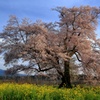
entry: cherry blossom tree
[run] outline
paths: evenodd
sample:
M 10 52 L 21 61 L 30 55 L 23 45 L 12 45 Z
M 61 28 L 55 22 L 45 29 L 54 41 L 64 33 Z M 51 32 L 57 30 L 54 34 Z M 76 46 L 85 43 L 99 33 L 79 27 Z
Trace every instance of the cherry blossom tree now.
M 73 56 L 75 56 L 77 60 L 77 61 L 81 62 L 82 67 L 84 71 L 84 73 L 93 75 L 93 73 L 97 74 L 100 73 L 99 67 L 100 63 L 100 50 L 99 45 L 100 47 L 100 42 L 99 38 L 97 41 L 95 32 L 98 22 L 99 15 L 100 13 L 100 9 L 95 7 L 83 6 L 79 7 L 74 7 L 70 8 L 62 7 L 57 7 L 55 10 L 59 12 L 59 22 L 56 22 L 56 24 L 48 23 L 43 23 L 42 21 L 38 21 L 34 23 L 27 19 L 23 19 L 21 22 L 15 17 L 17 16 L 11 16 L 6 27 L 5 27 L 3 32 L 0 35 L 1 39 L 2 37 L 1 51 L 4 55 L 5 64 L 8 65 L 8 64 L 12 64 L 12 65 L 20 59 L 24 61 L 29 61 L 29 65 L 22 65 L 24 64 L 19 65 L 15 65 L 6 72 L 10 72 L 14 73 L 18 71 L 33 71 L 38 72 L 51 70 L 52 71 L 59 74 L 61 77 L 62 82 L 59 86 L 59 87 L 63 87 L 64 86 L 68 88 L 71 88 L 70 73 L 70 62 Z

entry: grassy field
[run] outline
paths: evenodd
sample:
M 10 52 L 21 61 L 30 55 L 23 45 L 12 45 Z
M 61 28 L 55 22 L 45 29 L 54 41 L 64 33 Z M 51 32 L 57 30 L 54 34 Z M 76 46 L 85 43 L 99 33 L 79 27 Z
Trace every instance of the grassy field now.
M 1 84 L 0 85 L 0 100 L 100 100 L 100 86 L 94 87 L 86 87 L 82 88 L 79 86 L 76 87 L 72 89 L 65 89 L 64 88 L 60 89 L 56 88 L 58 87 L 48 86 L 45 85 L 43 86 L 28 84 L 23 84 L 7 83 L 3 83 Z

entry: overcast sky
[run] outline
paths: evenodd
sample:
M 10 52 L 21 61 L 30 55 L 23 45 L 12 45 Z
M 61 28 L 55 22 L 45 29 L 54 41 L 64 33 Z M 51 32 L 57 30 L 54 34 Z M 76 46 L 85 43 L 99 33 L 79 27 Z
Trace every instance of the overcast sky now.
M 58 20 L 58 13 L 54 11 L 52 11 L 52 8 L 54 8 L 58 6 L 62 6 L 69 7 L 78 6 L 78 7 L 82 5 L 86 5 L 95 6 L 99 7 L 100 5 L 100 0 L 0 0 L 0 33 L 3 29 L 3 26 L 6 25 L 10 15 L 15 15 L 19 18 L 21 19 L 24 18 L 29 18 L 33 21 L 35 21 L 39 19 L 43 20 L 41 21 L 50 22 L 54 22 Z M 96 31 L 98 35 L 99 38 L 100 36 L 100 26 L 99 26 Z M 3 61 L 1 59 L 0 61 L 0 68 L 4 69 L 3 65 Z

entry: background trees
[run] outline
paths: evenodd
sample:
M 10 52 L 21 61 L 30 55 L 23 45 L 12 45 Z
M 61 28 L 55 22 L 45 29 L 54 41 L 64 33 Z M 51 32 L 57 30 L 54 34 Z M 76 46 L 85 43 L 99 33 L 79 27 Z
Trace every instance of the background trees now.
M 54 10 L 58 11 L 60 13 L 59 17 L 60 21 L 55 24 L 57 25 L 55 25 L 51 23 L 44 23 L 40 21 L 35 22 L 37 23 L 33 23 L 27 19 L 23 19 L 22 22 L 18 21 L 19 20 L 15 16 L 11 16 L 6 27 L 5 27 L 3 32 L 0 36 L 3 40 L 1 46 L 1 50 L 4 54 L 5 64 L 7 65 L 11 63 L 12 64 L 13 64 L 20 59 L 24 61 L 28 61 L 28 65 L 17 65 L 7 71 L 9 72 L 13 72 L 26 70 L 31 71 L 37 71 L 35 72 L 45 71 L 53 69 L 54 69 L 56 74 L 57 72 L 61 77 L 62 83 L 58 86 L 60 87 L 65 86 L 71 88 L 70 75 L 70 62 L 72 57 L 75 56 L 78 61 L 81 62 L 81 66 L 84 71 L 85 74 L 89 76 L 89 77 L 94 75 L 95 73 L 96 77 L 100 72 L 99 64 L 100 65 L 99 61 L 100 55 L 100 49 L 96 49 L 100 46 L 99 40 L 96 39 L 96 35 L 95 32 L 98 20 L 97 20 L 99 16 L 100 10 L 99 8 L 86 6 L 82 6 L 80 7 L 75 7 L 71 8 L 59 7 Z

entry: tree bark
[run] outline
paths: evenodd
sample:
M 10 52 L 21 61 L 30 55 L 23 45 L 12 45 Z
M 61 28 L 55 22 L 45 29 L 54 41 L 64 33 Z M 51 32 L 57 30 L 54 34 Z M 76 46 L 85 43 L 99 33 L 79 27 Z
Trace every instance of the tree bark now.
M 71 82 L 70 79 L 70 70 L 69 61 L 65 61 L 64 64 L 64 76 L 63 74 L 61 81 L 62 79 L 61 85 L 60 83 L 59 88 L 64 87 L 68 88 L 72 88 Z

